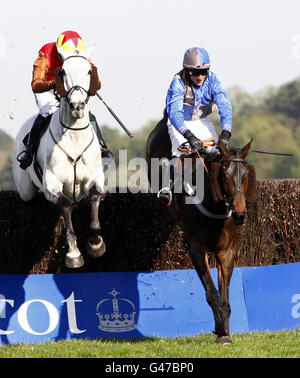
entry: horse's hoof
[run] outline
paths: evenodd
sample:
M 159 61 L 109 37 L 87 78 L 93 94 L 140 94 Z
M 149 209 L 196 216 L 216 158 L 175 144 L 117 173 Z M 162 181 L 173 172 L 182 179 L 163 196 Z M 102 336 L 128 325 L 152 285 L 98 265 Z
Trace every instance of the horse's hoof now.
M 83 266 L 84 264 L 84 260 L 81 254 L 80 256 L 73 258 L 66 256 L 65 261 L 65 266 L 72 269 L 77 268 L 79 268 Z
M 95 238 L 89 238 L 89 240 L 87 246 L 87 251 L 90 255 L 94 257 L 98 257 L 102 256 L 105 252 L 106 250 L 106 246 L 101 236 L 99 235 Z M 96 238 L 96 243 L 95 241 Z
M 232 341 L 229 336 L 222 336 L 218 338 L 217 338 L 216 342 L 224 345 L 227 345 L 232 343 Z

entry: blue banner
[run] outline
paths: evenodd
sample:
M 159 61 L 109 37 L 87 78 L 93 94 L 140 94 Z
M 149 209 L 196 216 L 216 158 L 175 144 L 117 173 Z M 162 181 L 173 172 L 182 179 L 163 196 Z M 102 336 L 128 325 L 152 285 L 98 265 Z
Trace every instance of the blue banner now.
M 294 329 L 300 327 L 300 263 L 285 264 L 270 266 L 242 268 L 243 283 L 245 295 L 245 301 L 248 317 L 249 331 L 259 330 L 260 331 L 268 330 L 273 331 L 287 329 Z
M 34 275 L 0 275 L 0 343 L 39 343 L 51 340 L 83 338 L 133 338 L 159 336 L 171 337 L 195 335 L 202 333 L 209 333 L 214 330 L 214 321 L 212 311 L 206 301 L 204 289 L 194 269 L 183 270 L 144 272 L 50 274 Z M 300 263 L 254 268 L 234 268 L 230 286 L 230 300 L 231 310 L 230 327 L 232 333 L 242 333 L 255 330 L 269 330 L 292 329 L 300 326 Z M 217 286 L 217 269 L 211 269 L 213 280 Z
M 214 322 L 212 312 L 206 301 L 204 289 L 195 271 L 190 269 L 171 271 L 109 273 L 96 273 L 41 275 L 0 275 L 0 335 L 2 343 L 38 343 L 50 340 L 82 338 L 130 338 L 160 336 L 170 337 L 192 335 L 211 332 L 214 328 Z M 242 278 L 240 272 L 236 271 L 233 275 L 231 285 L 231 301 L 234 308 L 239 309 L 232 314 L 232 332 L 248 330 L 246 311 L 243 297 Z M 212 269 L 212 276 L 216 282 L 216 269 Z

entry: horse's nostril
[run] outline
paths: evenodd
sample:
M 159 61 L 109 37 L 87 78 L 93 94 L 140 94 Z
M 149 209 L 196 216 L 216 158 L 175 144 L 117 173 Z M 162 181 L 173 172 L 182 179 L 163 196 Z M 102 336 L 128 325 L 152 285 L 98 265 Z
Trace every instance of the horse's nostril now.
M 235 224 L 240 225 L 244 223 L 245 215 L 245 213 L 233 212 L 232 215 L 233 219 L 235 223 Z

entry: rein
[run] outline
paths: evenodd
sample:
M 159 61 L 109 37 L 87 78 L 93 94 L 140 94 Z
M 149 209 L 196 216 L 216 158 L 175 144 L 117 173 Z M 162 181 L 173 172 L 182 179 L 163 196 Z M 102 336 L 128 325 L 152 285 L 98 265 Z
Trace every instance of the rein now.
M 89 127 L 90 126 L 90 122 L 89 121 L 88 125 L 80 128 L 75 128 L 68 126 L 64 123 L 63 122 L 61 119 L 61 117 L 60 115 L 59 119 L 61 126 L 62 126 L 67 129 L 74 131 L 80 131 L 85 129 Z
M 203 215 L 209 218 L 214 219 L 222 220 L 230 218 L 232 214 L 232 210 L 230 208 L 229 211 L 225 214 L 217 214 L 213 213 L 206 209 L 203 205 L 198 199 L 197 197 L 193 196 L 191 198 L 193 202 L 196 207 L 201 213 Z M 202 140 L 202 142 L 203 146 L 208 147 L 206 146 L 211 146 L 215 145 L 215 138 L 208 138 L 210 139 Z M 205 163 L 198 150 L 196 148 L 195 151 L 202 164 L 207 175 L 208 176 L 209 176 L 209 172 L 207 167 Z M 189 146 L 184 147 L 187 142 L 178 147 L 178 150 L 182 152 L 187 152 L 191 150 L 192 148 L 193 147 Z
M 243 163 L 247 163 L 247 161 L 242 159 L 233 159 L 235 158 L 230 159 L 228 158 L 224 158 L 226 159 L 221 159 L 220 162 L 230 162 Z
M 238 187 L 233 196 L 229 200 L 225 199 L 225 205 L 227 206 L 228 210 L 226 214 L 215 214 L 211 212 L 204 207 L 202 203 L 200 203 L 198 199 L 194 197 L 191 197 L 193 202 L 196 207 L 201 213 L 203 215 L 209 218 L 214 219 L 229 219 L 232 215 L 231 203 L 235 194 L 241 189 Z M 247 163 L 247 161 L 242 159 L 234 158 L 225 158 L 218 161 L 222 163 L 225 162 L 243 163 Z M 208 177 L 209 176 L 209 172 L 207 167 L 205 163 L 198 150 L 196 148 L 195 151 L 203 166 Z M 215 145 L 213 137 L 202 141 L 204 146 L 211 146 Z M 185 143 L 178 147 L 178 150 L 182 152 L 187 152 L 193 148 L 190 146 L 185 147 Z M 238 164 L 237 168 L 238 182 L 240 182 L 240 165 Z
M 198 199 L 194 197 L 191 197 L 194 204 L 199 211 L 204 215 L 209 218 L 216 219 L 226 219 L 230 218 L 232 214 L 232 210 L 230 209 L 229 208 L 229 212 L 225 214 L 217 214 L 213 213 L 206 209 Z
M 212 137 L 201 141 L 204 147 L 213 146 L 215 145 L 215 138 Z M 187 152 L 191 150 L 192 148 L 193 147 L 189 146 L 184 147 L 185 144 L 189 142 L 185 142 L 177 148 L 180 152 Z M 204 168 L 207 175 L 209 175 L 209 172 L 205 163 L 203 159 L 197 149 L 195 149 L 196 153 L 202 164 Z

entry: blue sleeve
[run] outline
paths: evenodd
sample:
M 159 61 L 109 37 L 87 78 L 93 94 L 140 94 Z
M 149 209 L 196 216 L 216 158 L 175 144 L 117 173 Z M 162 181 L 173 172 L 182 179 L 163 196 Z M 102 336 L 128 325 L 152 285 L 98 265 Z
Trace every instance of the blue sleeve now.
M 188 130 L 185 125 L 184 118 L 184 113 L 183 108 L 185 87 L 183 83 L 180 79 L 175 77 L 172 82 L 170 86 L 167 94 L 166 103 L 167 112 L 172 125 L 182 134 L 183 134 Z
M 222 130 L 226 130 L 230 132 L 231 132 L 232 124 L 232 106 L 229 98 L 226 92 L 222 87 L 221 84 L 215 75 L 213 76 L 212 87 L 212 96 L 214 101 L 218 108 L 220 116 L 220 120 L 222 128 Z

